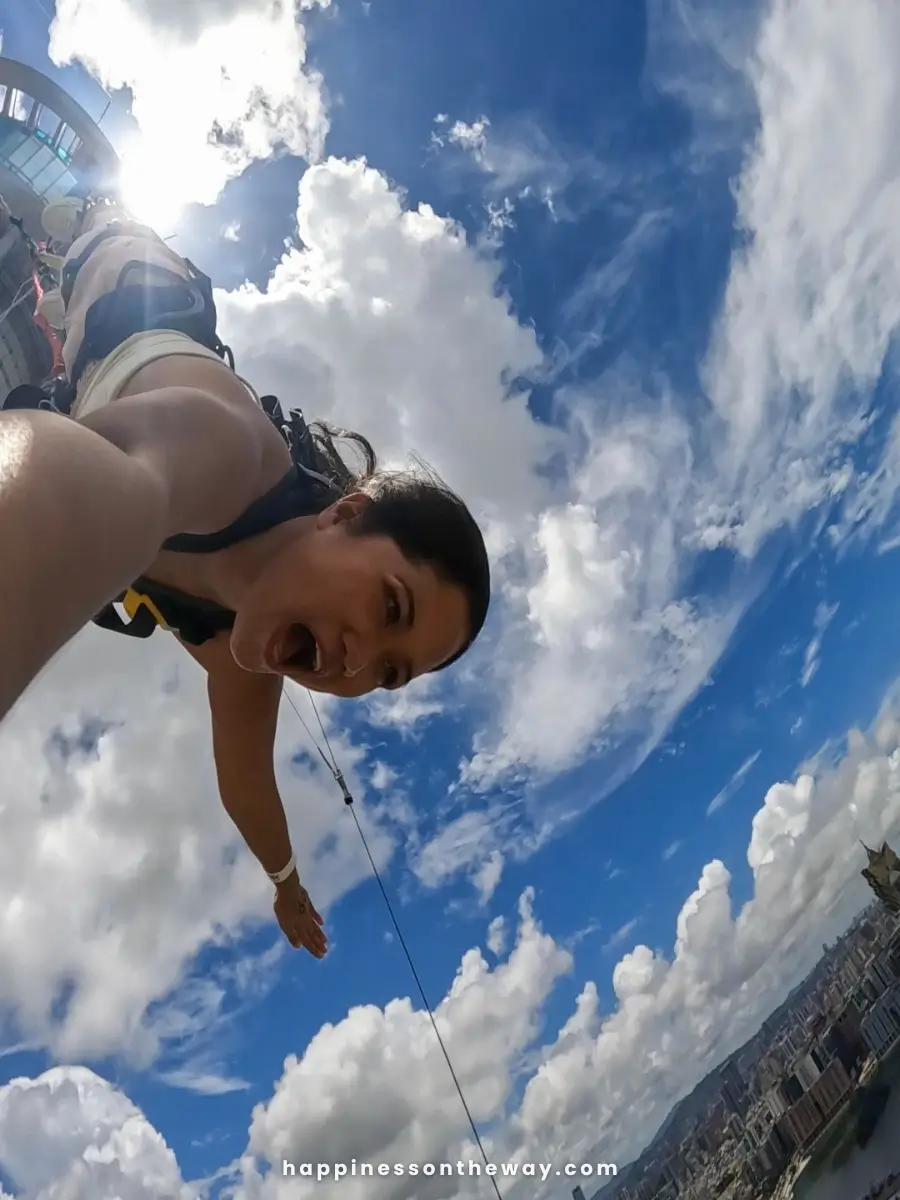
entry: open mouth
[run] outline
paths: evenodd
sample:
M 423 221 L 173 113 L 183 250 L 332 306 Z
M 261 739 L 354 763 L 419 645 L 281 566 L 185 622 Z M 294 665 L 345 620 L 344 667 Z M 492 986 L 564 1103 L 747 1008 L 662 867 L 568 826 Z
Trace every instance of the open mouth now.
M 289 670 L 300 670 L 315 673 L 321 672 L 322 662 L 321 651 L 316 638 L 308 627 L 298 622 L 289 626 L 282 639 L 279 655 L 281 666 Z

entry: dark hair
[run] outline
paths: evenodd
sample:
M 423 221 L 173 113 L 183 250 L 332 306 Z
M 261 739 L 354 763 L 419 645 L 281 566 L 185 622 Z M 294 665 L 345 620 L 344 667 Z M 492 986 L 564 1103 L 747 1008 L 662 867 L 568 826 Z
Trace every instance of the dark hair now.
M 356 491 L 370 496 L 373 501 L 352 525 L 354 536 L 390 536 L 408 561 L 429 565 L 442 580 L 461 589 L 467 600 L 469 612 L 469 635 L 460 651 L 433 670 L 441 670 L 455 662 L 470 648 L 484 625 L 490 602 L 491 584 L 489 562 L 483 535 L 463 500 L 447 487 L 432 469 L 417 459 L 411 469 L 390 471 L 379 468 L 371 443 L 364 436 L 317 421 L 308 425 L 324 471 L 346 495 Z M 335 447 L 335 437 L 352 443 L 362 458 L 362 466 L 353 471 Z

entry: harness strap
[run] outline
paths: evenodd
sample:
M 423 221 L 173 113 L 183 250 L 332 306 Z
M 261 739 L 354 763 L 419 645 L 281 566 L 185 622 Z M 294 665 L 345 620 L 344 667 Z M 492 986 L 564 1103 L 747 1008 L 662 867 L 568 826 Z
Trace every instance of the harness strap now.
M 233 626 L 235 613 L 214 602 L 189 595 L 142 576 L 119 599 L 131 620 L 125 622 L 112 602 L 93 619 L 97 625 L 108 630 L 140 638 L 149 637 L 157 627 L 176 631 L 183 641 L 197 646 Z M 299 467 L 292 467 L 277 484 L 249 507 L 229 526 L 211 534 L 182 534 L 171 537 L 163 543 L 163 549 L 188 553 L 212 553 L 254 536 L 298 516 L 315 514 L 323 507 L 319 497 L 322 488 L 313 480 L 307 480 Z
M 233 627 L 235 613 L 212 601 L 188 595 L 176 589 L 141 576 L 116 602 L 108 605 L 94 619 L 94 623 L 107 630 L 139 638 L 148 638 L 158 628 L 176 632 L 187 644 L 198 645 Z M 125 621 L 115 608 L 115 603 L 121 603 L 130 619 Z
M 183 258 L 190 277 L 185 279 L 169 268 L 142 260 L 129 260 L 121 269 L 115 288 L 92 304 L 86 313 L 84 336 L 70 374 L 69 385 L 73 394 L 89 362 L 103 360 L 128 337 L 136 333 L 162 329 L 172 329 L 182 333 L 214 352 L 234 370 L 234 359 L 230 348 L 222 343 L 216 332 L 217 314 L 213 297 L 211 280 L 188 259 Z M 68 306 L 79 271 L 100 243 L 111 237 L 123 235 L 123 226 L 118 222 L 112 222 L 94 236 L 77 257 L 66 263 L 61 274 L 60 290 L 64 305 Z M 146 275 L 151 272 L 161 279 L 160 284 L 126 284 L 128 274 L 137 270 Z M 165 243 L 153 230 L 147 231 L 160 245 Z
M 326 504 L 319 499 L 325 490 L 315 481 L 306 477 L 298 466 L 292 466 L 276 485 L 255 501 L 229 526 L 209 534 L 177 534 L 163 542 L 163 549 L 185 553 L 213 553 L 255 536 L 296 517 L 317 514 Z

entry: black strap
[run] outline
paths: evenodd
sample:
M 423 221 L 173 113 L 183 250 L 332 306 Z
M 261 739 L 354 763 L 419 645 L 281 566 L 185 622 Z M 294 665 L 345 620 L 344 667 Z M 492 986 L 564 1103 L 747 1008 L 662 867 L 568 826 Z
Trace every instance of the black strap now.
M 214 553 L 255 536 L 296 517 L 317 514 L 329 501 L 322 499 L 325 489 L 301 473 L 300 467 L 292 466 L 276 485 L 252 504 L 232 523 L 221 530 L 208 534 L 181 534 L 170 537 L 163 544 L 163 549 L 186 553 Z
M 193 596 L 174 588 L 142 576 L 133 585 L 131 590 L 149 599 L 170 628 L 176 631 L 184 642 L 194 645 L 200 645 L 220 632 L 230 630 L 234 624 L 235 613 L 213 601 Z M 133 637 L 144 638 L 150 637 L 158 626 L 156 616 L 147 606 L 140 605 L 131 620 L 125 620 L 116 609 L 114 604 L 108 604 L 94 619 L 94 623 L 107 630 Z
M 156 619 L 146 607 L 141 606 L 131 620 L 125 621 L 111 602 L 93 618 L 93 623 L 104 629 L 133 637 L 144 638 L 151 636 L 157 627 Z

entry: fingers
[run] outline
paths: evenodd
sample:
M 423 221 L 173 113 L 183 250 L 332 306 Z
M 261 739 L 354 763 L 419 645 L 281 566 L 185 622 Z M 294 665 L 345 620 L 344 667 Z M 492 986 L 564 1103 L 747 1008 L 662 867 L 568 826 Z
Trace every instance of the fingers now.
M 298 920 L 296 913 L 279 915 L 279 923 L 286 938 L 294 949 L 304 948 L 316 958 L 323 958 L 328 948 L 327 938 L 323 930 L 318 923 L 313 923 L 308 915 Z
M 307 922 L 302 931 L 301 936 L 302 943 L 309 952 L 318 958 L 323 958 L 327 950 L 327 940 L 322 929 L 317 925 Z

